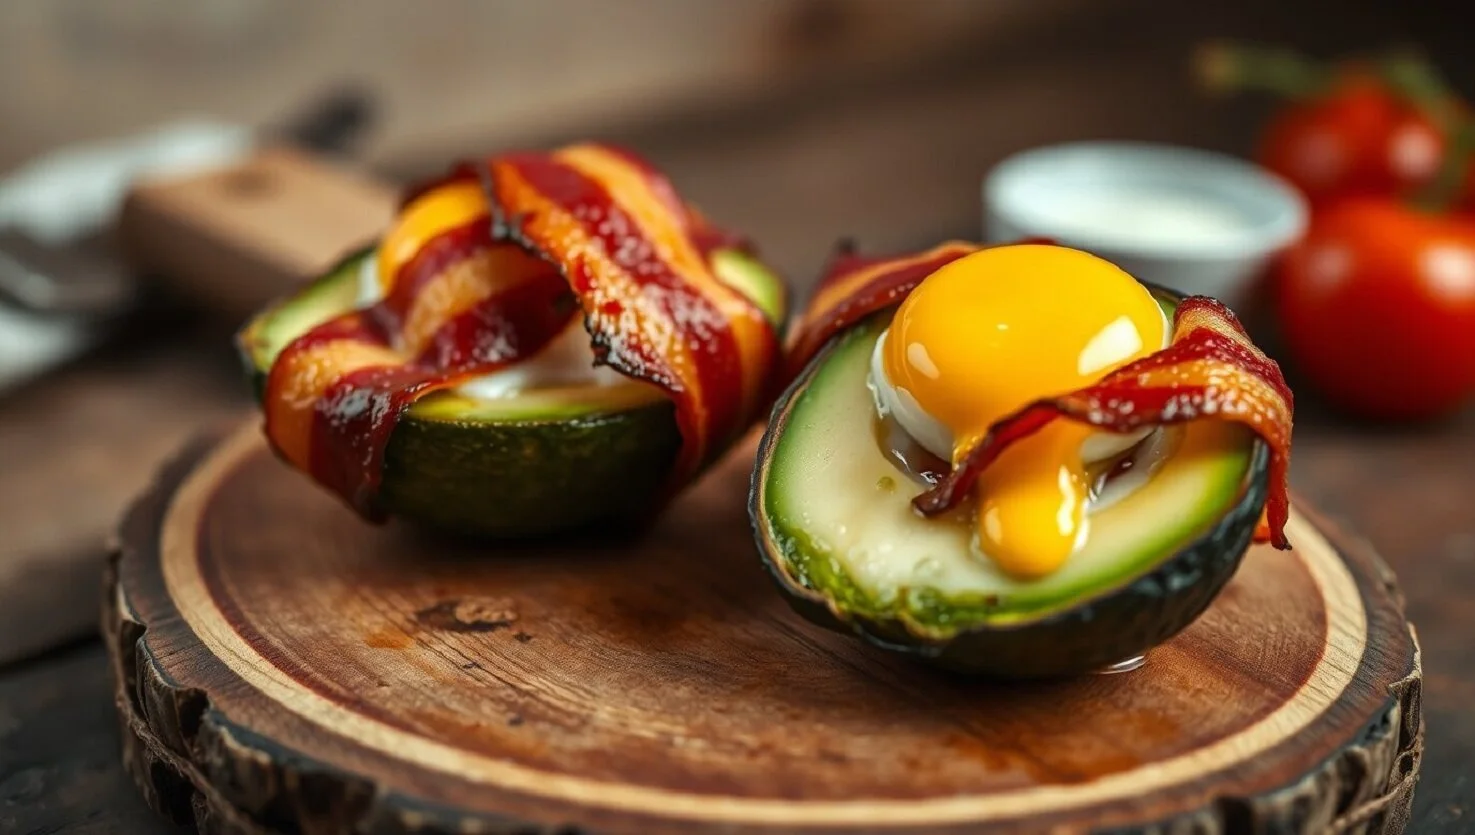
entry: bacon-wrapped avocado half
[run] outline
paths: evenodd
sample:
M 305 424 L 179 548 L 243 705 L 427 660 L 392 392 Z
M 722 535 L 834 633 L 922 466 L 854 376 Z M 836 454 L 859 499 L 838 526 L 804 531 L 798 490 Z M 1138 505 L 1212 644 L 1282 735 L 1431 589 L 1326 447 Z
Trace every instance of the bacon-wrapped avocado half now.
M 410 191 L 382 239 L 257 316 L 239 334 L 240 349 L 263 405 L 265 434 L 279 456 L 373 522 L 393 516 L 451 532 L 486 537 L 529 537 L 588 527 L 636 527 L 729 446 L 770 404 L 781 369 L 780 328 L 785 316 L 786 288 L 741 238 L 716 228 L 680 198 L 666 178 L 629 151 L 585 143 L 546 153 L 511 153 L 457 165 L 448 176 Z
M 1143 284 L 1108 262 L 1078 250 L 1038 243 L 990 247 L 950 242 L 925 252 L 882 259 L 838 253 L 796 325 L 787 360 L 791 385 L 775 406 L 753 475 L 750 509 L 757 544 L 769 571 L 796 610 L 817 622 L 954 670 L 1007 678 L 1035 678 L 1077 674 L 1130 662 L 1185 628 L 1213 601 L 1256 539 L 1284 549 L 1292 399 L 1276 364 L 1254 346 L 1227 307 Z

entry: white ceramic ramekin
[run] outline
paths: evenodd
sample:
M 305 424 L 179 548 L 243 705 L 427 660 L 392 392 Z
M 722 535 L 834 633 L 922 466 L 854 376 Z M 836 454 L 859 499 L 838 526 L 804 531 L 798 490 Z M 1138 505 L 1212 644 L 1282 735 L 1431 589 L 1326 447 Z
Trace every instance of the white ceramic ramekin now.
M 1103 256 L 1141 279 L 1191 294 L 1213 295 L 1235 308 L 1245 299 L 1244 291 L 1273 255 L 1303 235 L 1307 221 L 1306 202 L 1290 185 L 1255 165 L 1221 154 L 1167 145 L 1125 142 L 1080 142 L 1039 148 L 1011 156 L 994 168 L 984 180 L 985 237 L 993 243 L 1040 236 Z

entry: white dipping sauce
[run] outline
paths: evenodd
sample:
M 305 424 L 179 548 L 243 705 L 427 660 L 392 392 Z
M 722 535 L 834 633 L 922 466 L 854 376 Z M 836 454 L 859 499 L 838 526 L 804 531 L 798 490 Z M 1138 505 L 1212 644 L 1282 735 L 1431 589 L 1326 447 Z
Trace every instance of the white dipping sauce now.
M 1234 305 L 1274 254 L 1302 235 L 1308 219 L 1304 199 L 1284 181 L 1247 162 L 1211 152 L 1157 144 L 1125 142 L 1078 142 L 1033 149 L 1014 155 L 996 166 L 983 183 L 987 239 L 995 244 L 1040 236 L 1100 255 L 1140 279 L 1191 294 L 1211 295 Z
M 1052 207 L 1051 225 L 1061 237 L 1084 237 L 1123 247 L 1149 246 L 1164 239 L 1191 240 L 1207 242 L 1221 241 L 1242 235 L 1250 221 L 1244 212 L 1231 205 L 1165 189 L 1139 188 L 1119 188 L 1099 191 L 1082 190 Z

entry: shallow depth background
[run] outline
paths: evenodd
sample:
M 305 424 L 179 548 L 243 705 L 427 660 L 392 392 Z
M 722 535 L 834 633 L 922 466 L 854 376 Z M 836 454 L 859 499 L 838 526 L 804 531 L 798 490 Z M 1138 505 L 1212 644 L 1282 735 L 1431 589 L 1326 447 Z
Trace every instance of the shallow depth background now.
M 1264 100 L 1215 101 L 1194 90 L 1187 69 L 1193 45 L 1207 37 L 1233 36 L 1288 43 L 1324 56 L 1411 40 L 1431 51 L 1459 86 L 1470 79 L 1471 59 L 1458 34 L 1458 1 L 1410 3 L 1325 0 L 1186 3 L 1163 0 L 502 0 L 358 0 L 193 0 L 7 0 L 0 13 L 0 172 L 55 144 L 139 130 L 188 112 L 269 126 L 344 84 L 372 93 L 378 121 L 360 149 L 363 162 L 394 175 L 433 171 L 450 155 L 579 137 L 616 138 L 652 155 L 712 215 L 751 234 L 798 283 L 808 282 L 836 236 L 855 235 L 868 247 L 908 246 L 946 234 L 977 234 L 977 182 L 985 168 L 1013 150 L 1056 140 L 1111 137 L 1167 140 L 1244 152 L 1254 118 L 1267 111 Z

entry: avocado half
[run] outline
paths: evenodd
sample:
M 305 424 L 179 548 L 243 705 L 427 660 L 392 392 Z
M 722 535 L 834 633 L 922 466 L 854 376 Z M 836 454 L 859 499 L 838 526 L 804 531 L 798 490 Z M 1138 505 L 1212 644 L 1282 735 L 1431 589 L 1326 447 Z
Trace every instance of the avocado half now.
M 1138 468 L 1152 474 L 1091 510 L 1092 530 L 1087 542 L 1058 573 L 1036 581 L 1020 581 L 969 555 L 970 526 L 959 518 L 924 519 L 913 511 L 910 500 L 926 488 L 896 467 L 876 442 L 873 401 L 865 380 L 873 347 L 895 310 L 882 312 L 832 339 L 776 404 L 752 477 L 749 508 L 757 546 L 772 577 L 795 610 L 813 622 L 948 669 L 1000 678 L 1047 678 L 1085 673 L 1135 658 L 1179 632 L 1201 614 L 1233 575 L 1250 543 L 1268 492 L 1268 449 L 1251 431 L 1231 423 L 1201 422 L 1164 430 L 1144 445 Z M 1163 310 L 1171 315 L 1179 297 L 1152 287 Z
M 662 495 L 682 441 L 672 403 L 656 388 L 632 381 L 629 385 L 536 389 L 505 400 L 472 399 L 451 390 L 430 394 L 415 403 L 395 427 L 387 445 L 379 497 L 390 514 L 443 532 L 485 538 L 526 538 L 599 526 L 624 528 L 644 521 Z M 316 325 L 357 307 L 361 264 L 374 253 L 370 247 L 350 255 L 313 282 L 255 316 L 239 334 L 238 349 L 259 401 L 272 363 L 286 344 Z M 733 249 L 716 252 L 713 263 L 719 278 L 748 294 L 774 323 L 783 322 L 787 297 L 782 280 L 750 254 Z

